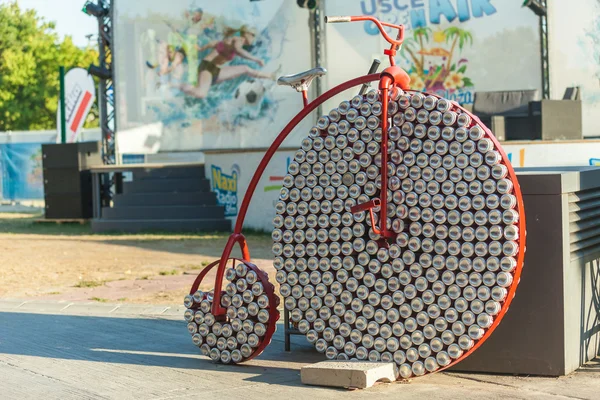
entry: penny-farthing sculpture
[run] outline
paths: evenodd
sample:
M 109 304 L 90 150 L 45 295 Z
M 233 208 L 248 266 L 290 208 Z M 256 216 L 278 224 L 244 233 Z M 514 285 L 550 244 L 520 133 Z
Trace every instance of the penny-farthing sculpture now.
M 406 73 L 394 65 L 394 57 L 403 39 L 403 27 L 379 22 L 373 17 L 335 17 L 327 22 L 374 21 L 392 46 L 386 52 L 392 65 L 380 75 L 371 75 L 342 84 L 308 105 L 306 99 L 307 85 L 322 69 L 282 79 L 305 94 L 305 108 L 294 118 L 269 149 L 244 200 L 234 233 L 219 263 L 216 286 L 220 288 L 223 274 L 229 282 L 219 299 L 220 311 L 209 296 L 195 290 L 207 271 L 202 272 L 188 297 L 186 317 L 195 343 L 214 360 L 237 363 L 256 356 L 269 342 L 278 317 L 277 300 L 265 275 L 249 262 L 249 254 L 227 271 L 225 265 L 236 241 L 245 249 L 241 228 L 247 205 L 266 164 L 293 127 L 326 100 L 346 90 L 377 79 L 379 88 L 350 97 L 321 118 L 303 141 L 288 169 L 276 208 L 272 237 L 279 290 L 294 325 L 327 359 L 384 361 L 397 363 L 402 379 L 446 369 L 468 356 L 490 336 L 509 307 L 519 281 L 525 249 L 525 228 L 523 203 L 517 178 L 504 151 L 489 130 L 473 115 L 455 103 L 431 94 L 410 91 Z M 382 25 L 399 29 L 398 39 L 389 38 Z

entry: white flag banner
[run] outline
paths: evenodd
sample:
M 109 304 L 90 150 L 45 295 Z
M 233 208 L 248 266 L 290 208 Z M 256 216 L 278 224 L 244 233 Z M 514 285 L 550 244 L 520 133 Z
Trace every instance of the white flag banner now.
M 79 68 L 73 68 L 66 73 L 65 78 L 65 98 L 66 142 L 71 143 L 76 142 L 90 110 L 95 100 L 95 85 L 92 77 L 85 69 Z M 61 143 L 61 105 L 59 98 L 57 114 L 57 143 Z

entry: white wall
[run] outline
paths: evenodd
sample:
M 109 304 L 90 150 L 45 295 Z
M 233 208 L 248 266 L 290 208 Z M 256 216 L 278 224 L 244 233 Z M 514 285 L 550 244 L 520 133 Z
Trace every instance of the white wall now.
M 538 143 L 532 142 L 508 142 L 502 145 L 504 149 L 511 160 L 514 167 L 549 167 L 572 166 L 600 166 L 600 140 L 586 140 L 570 142 L 552 141 Z
M 265 152 L 266 151 L 247 151 L 235 153 L 215 153 L 209 152 L 205 154 L 205 166 L 206 176 L 211 182 L 212 189 L 219 197 L 219 192 L 230 200 L 235 197 L 237 201 L 222 203 L 230 214 L 229 218 L 235 223 L 244 196 L 247 191 L 251 179 Z M 276 153 L 261 178 L 251 202 L 246 217 L 244 227 L 267 231 L 272 230 L 272 220 L 275 215 L 274 207 L 278 199 L 282 185 L 281 178 L 287 174 L 287 168 L 294 156 L 295 151 L 287 151 L 283 150 Z M 216 170 L 220 170 L 222 174 L 235 178 L 236 183 L 234 191 L 230 191 L 214 179 Z
M 511 159 L 514 167 L 539 167 L 600 165 L 600 140 L 574 142 L 519 142 L 511 144 L 503 143 L 503 148 Z M 277 201 L 282 184 L 280 178 L 286 175 L 288 163 L 293 159 L 295 151 L 285 150 L 276 153 L 260 181 L 251 202 L 246 218 L 244 227 L 268 231 L 272 230 L 272 219 L 275 214 L 274 207 Z M 260 162 L 264 154 L 264 150 L 259 151 L 232 153 L 209 153 L 205 154 L 206 177 L 210 179 L 214 191 L 218 191 L 220 185 L 214 180 L 213 168 L 220 169 L 222 173 L 230 177 L 236 177 L 236 189 L 235 193 L 236 201 L 226 204 L 236 211 L 229 217 L 232 221 L 236 220 L 242 200 L 253 174 Z

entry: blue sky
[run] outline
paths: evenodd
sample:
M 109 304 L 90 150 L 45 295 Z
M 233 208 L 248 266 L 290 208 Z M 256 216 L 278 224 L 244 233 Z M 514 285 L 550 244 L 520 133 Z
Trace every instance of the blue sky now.
M 68 35 L 72 37 L 75 44 L 79 46 L 84 46 L 89 42 L 85 35 L 92 34 L 97 34 L 98 30 L 97 21 L 94 17 L 86 16 L 81 10 L 85 0 L 17 0 L 22 9 L 35 9 L 39 15 L 49 21 L 55 21 L 57 31 L 61 37 Z M 0 0 L 1 3 L 10 2 L 7 0 Z

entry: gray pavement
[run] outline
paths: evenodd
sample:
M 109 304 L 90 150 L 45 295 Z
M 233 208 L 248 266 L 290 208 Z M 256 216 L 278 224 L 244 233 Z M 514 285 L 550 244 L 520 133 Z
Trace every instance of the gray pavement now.
M 227 366 L 214 364 L 200 354 L 193 345 L 181 317 L 182 307 L 121 305 L 89 303 L 0 301 L 0 398 L 9 400 L 38 398 L 53 399 L 132 399 L 218 398 L 273 399 L 353 399 L 390 397 L 401 399 L 600 399 L 600 363 L 594 363 L 567 377 L 555 378 L 517 377 L 451 373 L 441 373 L 404 383 L 380 384 L 370 389 L 353 391 L 304 386 L 300 382 L 300 366 L 322 360 L 323 356 L 315 352 L 302 337 L 294 337 L 291 354 L 284 352 L 281 325 L 272 343 L 259 358 L 240 366 Z

